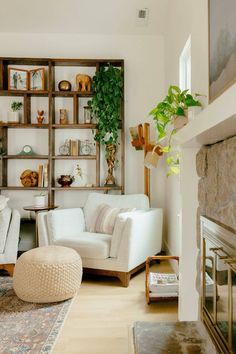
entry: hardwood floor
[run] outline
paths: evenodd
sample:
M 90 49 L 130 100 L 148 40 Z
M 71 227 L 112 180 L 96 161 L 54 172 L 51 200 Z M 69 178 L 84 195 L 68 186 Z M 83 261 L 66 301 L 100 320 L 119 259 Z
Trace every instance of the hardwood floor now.
M 83 279 L 80 291 L 74 300 L 69 314 L 53 351 L 53 354 L 133 354 L 133 343 L 132 326 L 135 321 L 156 321 L 161 322 L 177 320 L 177 302 L 157 302 L 147 305 L 145 298 L 145 273 L 144 271 L 131 278 L 130 284 L 128 288 L 121 287 L 119 281 L 116 279 L 104 277 L 88 276 Z M 157 270 L 168 273 L 169 269 L 168 263 L 162 262 Z

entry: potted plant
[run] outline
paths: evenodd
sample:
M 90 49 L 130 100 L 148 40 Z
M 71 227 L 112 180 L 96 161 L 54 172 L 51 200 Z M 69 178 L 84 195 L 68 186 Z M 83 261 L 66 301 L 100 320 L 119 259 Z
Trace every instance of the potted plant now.
M 122 87 L 123 89 L 123 75 L 122 70 L 109 64 L 108 68 L 102 65 L 95 75 L 92 82 L 93 98 L 87 103 L 91 110 L 91 114 L 96 120 L 96 133 L 94 137 L 95 141 L 105 145 L 105 154 L 108 167 L 108 174 L 104 185 L 110 186 L 115 185 L 115 180 L 113 174 L 114 167 L 116 159 L 115 158 L 118 141 L 118 130 L 120 122 L 121 108 L 121 102 L 123 94 Z
M 189 90 L 182 91 L 178 86 L 169 86 L 168 93 L 164 100 L 157 104 L 157 105 L 150 113 L 156 125 L 158 135 L 157 136 L 157 144 L 163 144 L 163 140 L 165 143 L 161 149 L 163 153 L 169 153 L 166 161 L 169 168 L 167 176 L 179 173 L 179 168 L 180 156 L 179 152 L 173 149 L 171 143 L 172 136 L 182 127 L 187 124 L 188 120 L 187 112 L 189 107 L 201 107 L 201 104 L 197 97 L 202 95 L 196 94 L 192 95 L 188 93 Z
M 19 113 L 23 106 L 23 103 L 19 101 L 13 101 L 11 105 L 11 107 L 12 111 L 10 112 L 9 113 L 8 121 L 10 122 L 14 122 L 19 123 L 20 121 L 20 117 Z

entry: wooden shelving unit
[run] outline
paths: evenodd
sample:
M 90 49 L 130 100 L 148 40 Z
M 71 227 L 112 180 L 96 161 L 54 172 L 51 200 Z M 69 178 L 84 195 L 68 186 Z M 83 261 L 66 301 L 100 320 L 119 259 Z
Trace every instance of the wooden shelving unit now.
M 106 192 L 110 190 L 117 190 L 124 194 L 124 101 L 122 101 L 121 110 L 121 122 L 120 127 L 121 133 L 120 146 L 121 156 L 120 160 L 121 172 L 121 185 L 112 187 L 102 186 L 100 179 L 100 145 L 96 143 L 95 155 L 64 156 L 58 155 L 58 151 L 55 151 L 56 131 L 61 129 L 84 130 L 92 130 L 96 129 L 96 124 L 81 124 L 79 117 L 79 100 L 92 97 L 93 92 L 63 91 L 58 91 L 57 84 L 58 77 L 56 72 L 59 67 L 68 67 L 68 71 L 72 67 L 78 68 L 78 73 L 82 67 L 94 68 L 94 72 L 99 69 L 101 65 L 107 65 L 110 63 L 115 66 L 120 67 L 124 71 L 124 61 L 119 59 L 69 59 L 47 58 L 28 58 L 0 57 L 0 97 L 20 97 L 23 103 L 23 116 L 22 123 L 0 123 L 0 138 L 6 154 L 0 157 L 0 190 L 8 190 L 19 191 L 26 190 L 47 191 L 49 205 L 54 204 L 55 193 L 69 190 L 78 191 L 100 190 Z M 96 164 L 96 183 L 91 187 L 73 187 L 65 188 L 57 187 L 55 171 L 55 162 L 62 163 L 66 160 L 94 160 Z M 48 187 L 25 187 L 17 185 L 8 185 L 8 160 L 21 160 L 45 160 L 48 164 Z M 10 129 L 42 129 L 47 130 L 48 138 L 48 153 L 39 155 L 30 155 L 8 154 L 8 147 L 11 141 L 8 141 L 8 133 Z M 9 90 L 8 87 L 8 68 L 36 68 L 44 67 L 45 71 L 45 90 Z M 39 124 L 32 122 L 31 109 L 31 98 L 38 98 L 42 97 L 47 99 L 48 120 L 48 124 Z M 63 125 L 57 123 L 56 118 L 57 108 L 55 102 L 57 98 L 65 98 L 71 100 L 72 112 L 72 123 Z M 60 80 L 65 79 L 62 76 Z

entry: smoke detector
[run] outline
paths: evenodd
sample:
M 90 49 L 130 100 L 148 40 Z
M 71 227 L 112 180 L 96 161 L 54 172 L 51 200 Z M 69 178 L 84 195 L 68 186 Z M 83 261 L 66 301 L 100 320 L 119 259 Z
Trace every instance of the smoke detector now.
M 138 26 L 147 26 L 148 22 L 149 9 L 147 8 L 142 8 L 137 10 L 136 22 Z

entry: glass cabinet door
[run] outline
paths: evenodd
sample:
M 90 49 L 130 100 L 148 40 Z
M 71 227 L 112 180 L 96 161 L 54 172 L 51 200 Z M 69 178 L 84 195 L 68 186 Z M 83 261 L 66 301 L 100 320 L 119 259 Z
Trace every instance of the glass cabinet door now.
M 203 292 L 204 290 L 203 305 L 204 307 L 207 311 L 210 316 L 214 324 L 215 320 L 215 309 L 214 305 L 215 287 L 215 255 L 213 251 L 210 250 L 215 247 L 209 240 L 205 239 L 203 239 L 203 249 L 204 255 L 203 253 L 204 269 L 205 271 L 203 277 L 203 285 L 204 287 Z
M 231 344 L 230 348 L 232 351 L 232 353 L 236 353 L 236 273 L 235 264 L 234 266 L 230 272 L 231 282 L 232 286 L 232 290 L 231 295 L 232 293 L 231 304 L 232 308 L 231 309 L 231 315 L 232 323 L 230 327 L 230 340 Z
M 218 327 L 226 342 L 227 343 L 228 343 L 229 321 L 228 323 L 229 315 L 229 308 L 228 279 L 228 270 L 226 264 L 225 264 L 223 259 L 220 259 L 220 255 L 216 255 L 216 312 L 217 320 L 216 320 Z

